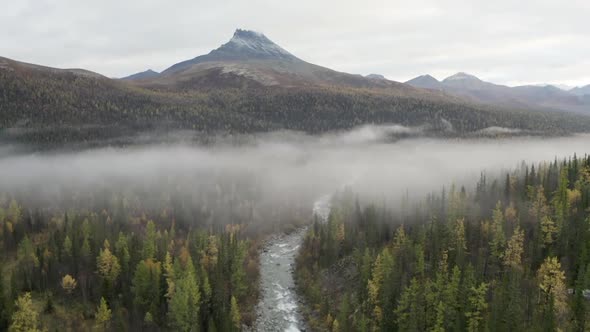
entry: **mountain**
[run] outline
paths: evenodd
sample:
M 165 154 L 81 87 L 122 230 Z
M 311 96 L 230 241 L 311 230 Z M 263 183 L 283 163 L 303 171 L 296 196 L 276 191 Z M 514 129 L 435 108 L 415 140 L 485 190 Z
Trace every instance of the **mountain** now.
M 0 139 L 10 139 L 20 142 L 50 143 L 103 141 L 155 130 L 189 130 L 204 133 L 247 133 L 276 130 L 296 130 L 314 133 L 344 129 L 366 124 L 393 123 L 420 128 L 426 135 L 473 135 L 488 127 L 514 128 L 524 133 L 558 134 L 589 131 L 590 117 L 554 112 L 532 111 L 519 107 L 507 106 L 500 102 L 485 105 L 480 102 L 489 91 L 511 89 L 484 82 L 470 75 L 460 74 L 440 82 L 425 76 L 414 82 L 438 83 L 445 91 L 434 91 L 384 79 L 371 78 L 336 71 L 304 61 L 282 48 L 260 33 L 237 29 L 229 42 L 208 53 L 174 65 L 159 74 L 149 72 L 127 79 L 111 79 L 83 69 L 57 69 L 0 58 Z M 529 93 L 527 88 L 513 90 L 521 94 Z M 446 93 L 446 89 L 465 93 Z M 547 91 L 552 97 L 555 91 Z
M 473 75 L 461 72 L 446 78 L 440 82 L 428 75 L 419 76 L 405 83 L 415 87 L 433 90 L 440 90 L 450 94 L 476 102 L 511 108 L 538 110 L 566 111 L 586 114 L 590 115 L 590 104 L 587 99 L 581 98 L 574 93 L 563 90 L 551 85 L 531 85 L 512 87 L 499 85 L 484 81 Z
M 493 89 L 497 87 L 492 84 L 485 82 L 474 76 L 466 73 L 460 72 L 446 78 L 441 82 L 444 86 L 453 88 L 461 90 L 465 89 L 468 90 L 476 90 Z
M 148 69 L 148 70 L 130 75 L 119 79 L 124 80 L 131 81 L 136 80 L 142 80 L 154 78 L 160 75 L 159 74 L 159 73 L 152 70 L 153 69 Z
M 569 90 L 569 92 L 575 95 L 579 96 L 590 95 L 590 85 L 585 85 L 587 86 L 572 88 L 574 89 Z
M 430 89 L 437 90 L 442 88 L 441 82 L 440 82 L 436 79 L 430 75 L 422 75 L 406 82 L 405 83 L 415 87 L 427 89 Z
M 403 84 L 383 79 L 378 80 L 361 76 L 335 71 L 324 67 L 309 63 L 297 57 L 269 39 L 262 33 L 246 30 L 237 29 L 230 40 L 226 43 L 206 54 L 172 65 L 157 76 L 139 83 L 140 85 L 151 88 L 193 90 L 206 90 L 214 88 L 242 88 L 246 87 L 255 88 L 272 86 L 291 87 L 333 86 L 357 88 L 377 88 L 395 90 L 409 94 L 412 89 Z
M 302 61 L 273 42 L 261 33 L 247 30 L 237 29 L 232 37 L 229 41 L 218 48 L 205 55 L 200 56 L 178 63 L 163 71 L 162 75 L 169 75 L 175 73 L 180 72 L 197 64 L 205 62 L 236 61 L 267 60 L 280 60 L 288 62 L 302 62 Z

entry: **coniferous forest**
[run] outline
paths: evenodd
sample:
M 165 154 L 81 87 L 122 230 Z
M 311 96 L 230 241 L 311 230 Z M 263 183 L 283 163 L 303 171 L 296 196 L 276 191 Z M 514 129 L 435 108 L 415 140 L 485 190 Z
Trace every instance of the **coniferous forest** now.
M 308 319 L 316 330 L 335 331 L 587 331 L 590 325 L 590 159 L 573 156 L 568 159 L 523 166 L 500 177 L 489 178 L 484 173 L 472 190 L 452 186 L 430 195 L 417 204 L 404 200 L 394 207 L 383 203 L 360 202 L 352 191 L 346 189 L 334 199 L 331 213 L 327 221 L 316 220 L 308 231 L 297 261 L 296 275 L 299 289 L 305 296 Z
M 129 187 L 123 189 L 110 183 L 90 191 L 60 187 L 60 192 L 51 197 L 35 195 L 34 189 L 0 194 L 0 330 L 21 331 L 134 331 L 138 330 L 207 331 L 235 331 L 252 324 L 258 296 L 258 258 L 260 238 L 271 230 L 260 225 L 260 220 L 271 218 L 260 211 L 259 195 L 251 182 L 215 177 L 213 187 L 201 186 L 199 192 L 190 195 L 174 178 L 168 185 Z

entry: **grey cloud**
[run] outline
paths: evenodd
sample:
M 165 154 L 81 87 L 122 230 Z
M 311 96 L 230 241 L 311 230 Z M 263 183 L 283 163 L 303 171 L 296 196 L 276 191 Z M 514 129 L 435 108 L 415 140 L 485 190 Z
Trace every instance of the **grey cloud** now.
M 547 82 L 578 84 L 590 84 L 590 70 L 586 59 L 590 58 L 590 44 L 587 34 L 587 19 L 590 15 L 590 4 L 585 0 L 547 1 L 478 1 L 456 0 L 385 1 L 373 0 L 363 2 L 343 0 L 286 2 L 255 0 L 249 1 L 122 1 L 107 0 L 99 2 L 25 0 L 4 4 L 0 18 L 3 46 L 1 55 L 21 60 L 62 67 L 83 67 L 111 76 L 121 76 L 148 68 L 161 70 L 178 61 L 205 53 L 229 39 L 234 29 L 240 27 L 259 30 L 291 52 L 308 61 L 343 71 L 365 74 L 376 72 L 395 80 L 402 81 L 424 73 L 430 73 L 441 78 L 457 71 L 466 71 L 498 83 L 524 83 Z

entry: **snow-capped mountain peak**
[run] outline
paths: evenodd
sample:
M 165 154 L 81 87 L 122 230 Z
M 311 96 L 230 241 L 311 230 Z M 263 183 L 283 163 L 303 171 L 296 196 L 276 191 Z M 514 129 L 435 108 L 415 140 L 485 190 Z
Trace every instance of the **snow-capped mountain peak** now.
M 262 33 L 248 30 L 237 29 L 230 41 L 213 51 L 212 54 L 242 56 L 255 57 L 289 59 L 296 59 L 296 57 L 269 39 Z

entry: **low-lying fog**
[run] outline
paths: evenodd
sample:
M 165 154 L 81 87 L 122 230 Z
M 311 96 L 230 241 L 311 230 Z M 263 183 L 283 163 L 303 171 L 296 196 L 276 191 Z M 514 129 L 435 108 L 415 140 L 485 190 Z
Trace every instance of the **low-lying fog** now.
M 474 185 L 481 171 L 493 172 L 517 167 L 521 161 L 543 161 L 572 156 L 575 152 L 581 156 L 590 151 L 590 136 L 586 135 L 558 138 L 524 137 L 493 139 L 443 139 L 423 138 L 391 139 L 392 134 L 409 133 L 412 129 L 399 126 L 367 126 L 347 132 L 317 136 L 311 136 L 290 132 L 280 132 L 247 137 L 245 144 L 234 144 L 237 139 L 223 140 L 213 145 L 199 146 L 184 142 L 116 148 L 104 148 L 73 152 L 18 154 L 9 146 L 0 146 L 0 192 L 21 191 L 25 188 L 32 189 L 38 195 L 54 195 L 65 187 L 81 192 L 98 188 L 139 185 L 155 191 L 164 183 L 188 188 L 192 191 L 209 190 L 220 180 L 248 181 L 257 185 L 260 197 L 269 200 L 287 200 L 291 197 L 307 197 L 311 200 L 336 191 L 347 185 L 362 195 L 385 195 L 389 200 L 399 197 L 407 190 L 414 196 L 439 189 L 452 183 Z

